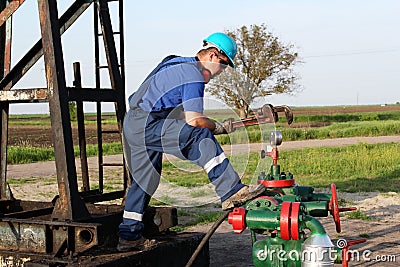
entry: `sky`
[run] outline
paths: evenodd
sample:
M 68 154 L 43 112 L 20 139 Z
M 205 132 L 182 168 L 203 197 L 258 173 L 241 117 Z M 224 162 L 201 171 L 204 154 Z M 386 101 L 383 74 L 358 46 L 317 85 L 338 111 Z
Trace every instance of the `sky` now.
M 400 38 L 398 27 L 400 23 L 400 0 L 340 0 L 328 1 L 292 0 L 208 1 L 140 1 L 124 0 L 124 22 L 126 89 L 127 96 L 134 92 L 153 67 L 164 57 L 170 54 L 193 56 L 201 47 L 203 39 L 213 32 L 232 30 L 245 26 L 265 24 L 268 30 L 276 36 L 285 44 L 292 44 L 297 51 L 302 62 L 295 67 L 302 90 L 294 95 L 276 95 L 261 99 L 256 103 L 270 103 L 274 105 L 305 106 L 323 106 L 393 104 L 400 101 Z M 65 66 L 68 86 L 72 86 L 73 76 L 72 63 L 81 62 L 83 86 L 94 87 L 94 58 L 92 20 L 93 11 L 90 7 L 62 37 Z M 13 29 L 12 62 L 16 63 L 40 37 L 40 29 L 36 0 L 26 0 L 13 16 Z M 46 87 L 43 59 L 40 60 L 14 88 L 31 88 Z M 11 106 L 10 113 L 48 113 L 48 104 L 16 104 Z M 59 15 L 63 13 L 73 1 L 58 0 Z M 117 3 L 109 2 L 113 18 L 116 17 Z M 85 104 L 85 111 L 94 112 L 94 104 Z M 104 71 L 102 87 L 110 87 Z M 112 104 L 105 104 L 104 111 L 113 110 Z M 114 19 L 113 30 L 118 31 L 118 25 Z

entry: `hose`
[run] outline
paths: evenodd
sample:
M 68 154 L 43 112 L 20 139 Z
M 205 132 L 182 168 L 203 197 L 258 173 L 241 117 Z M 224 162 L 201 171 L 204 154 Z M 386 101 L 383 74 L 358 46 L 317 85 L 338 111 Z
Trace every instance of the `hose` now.
M 186 267 L 191 267 L 194 262 L 206 243 L 208 242 L 208 241 L 216 230 L 225 219 L 231 211 L 232 210 L 227 210 L 229 211 L 224 212 L 219 218 L 213 225 L 204 237 L 194 252 L 189 260 L 185 266 Z

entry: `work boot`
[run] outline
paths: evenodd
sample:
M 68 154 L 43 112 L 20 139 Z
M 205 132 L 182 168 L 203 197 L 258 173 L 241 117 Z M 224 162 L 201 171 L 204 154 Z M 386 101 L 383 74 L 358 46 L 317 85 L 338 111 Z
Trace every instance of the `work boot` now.
M 260 185 L 254 186 L 252 185 L 248 186 L 246 185 L 243 187 L 237 192 L 224 201 L 222 203 L 222 210 L 228 210 L 236 206 L 240 206 L 244 204 L 247 201 L 253 199 L 258 196 L 264 192 L 266 188 L 261 183 Z
M 153 239 L 147 239 L 143 237 L 140 238 L 136 240 L 127 240 L 123 239 L 120 237 L 118 242 L 117 249 L 119 252 L 136 251 L 145 251 L 155 247 L 158 245 L 157 241 Z

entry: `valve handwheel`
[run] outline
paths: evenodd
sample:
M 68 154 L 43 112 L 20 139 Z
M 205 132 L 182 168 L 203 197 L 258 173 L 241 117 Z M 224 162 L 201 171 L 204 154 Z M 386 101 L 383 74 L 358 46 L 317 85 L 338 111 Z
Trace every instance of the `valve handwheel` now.
M 328 210 L 329 208 L 330 213 L 333 217 L 336 227 L 337 234 L 341 232 L 340 217 L 339 211 L 340 212 L 338 201 L 337 193 L 335 184 L 331 184 L 331 192 L 332 190 L 331 201 L 330 199 Z

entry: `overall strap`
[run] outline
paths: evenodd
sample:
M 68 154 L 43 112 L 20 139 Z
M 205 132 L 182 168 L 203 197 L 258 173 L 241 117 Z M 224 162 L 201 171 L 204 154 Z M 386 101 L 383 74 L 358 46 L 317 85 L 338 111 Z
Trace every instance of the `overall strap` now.
M 142 102 L 142 98 L 148 89 L 151 78 L 152 77 L 162 68 L 166 66 L 178 64 L 182 63 L 182 62 L 173 61 L 175 62 L 167 62 L 174 58 L 179 57 L 175 55 L 169 55 L 162 60 L 152 71 L 146 78 L 137 91 L 134 93 L 128 98 L 129 102 L 130 109 L 134 109 L 139 108 L 139 104 Z

